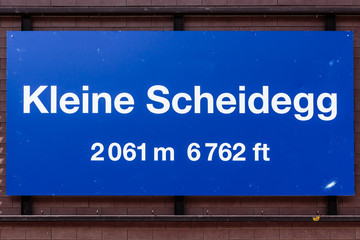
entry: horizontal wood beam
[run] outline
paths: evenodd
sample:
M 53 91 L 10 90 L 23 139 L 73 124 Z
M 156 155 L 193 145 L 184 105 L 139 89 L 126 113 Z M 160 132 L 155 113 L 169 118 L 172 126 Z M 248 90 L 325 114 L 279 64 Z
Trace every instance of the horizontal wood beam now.
M 204 215 L 144 215 L 140 216 L 134 215 L 108 215 L 106 216 L 96 215 L 31 215 L 27 216 L 15 215 L 0 215 L 0 222 L 360 222 L 360 215 L 335 215 L 331 216 L 327 215 L 321 216 L 295 215 Z
M 151 16 L 156 15 L 330 15 L 334 14 L 339 15 L 360 15 L 360 8 L 356 7 L 347 8 L 331 7 L 326 8 L 320 7 L 288 7 L 284 6 L 270 7 L 241 7 L 235 6 L 237 7 L 85 7 L 39 7 L 17 8 L 0 8 L 0 16 L 10 15 L 11 16 L 31 15 L 42 16 L 55 16 L 57 15 L 62 16 L 66 15 L 71 16 L 92 15 L 90 16 L 107 15 L 111 15 L 115 16 L 122 15 L 147 15 Z

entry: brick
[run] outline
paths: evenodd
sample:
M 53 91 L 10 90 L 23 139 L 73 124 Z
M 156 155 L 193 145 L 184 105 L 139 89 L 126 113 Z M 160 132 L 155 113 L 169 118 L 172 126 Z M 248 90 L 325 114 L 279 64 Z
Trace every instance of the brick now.
M 76 18 L 72 17 L 52 17 L 51 20 L 51 27 L 75 27 L 76 25 Z
M 360 230 L 358 227 L 356 230 L 356 239 L 360 239 Z
M 188 17 L 190 16 L 186 16 L 185 15 L 184 20 L 185 27 L 197 26 L 201 26 L 202 23 L 201 22 L 202 18 L 197 16 L 193 17 L 194 16 Z
M 152 5 L 155 6 L 173 6 L 177 4 L 177 0 L 152 0 Z
M 223 27 L 227 25 L 227 18 L 225 17 L 203 17 L 202 20 L 202 26 L 223 26 Z
M 76 0 L 76 5 L 79 6 L 87 6 L 85 7 L 94 6 L 101 6 L 101 0 Z
M 191 229 L 187 228 L 189 229 L 180 229 L 179 232 L 179 239 L 182 240 L 186 240 L 191 239 L 195 240 L 196 239 L 203 240 L 204 238 L 204 231 L 203 229 L 189 228 Z
M 360 207 L 360 197 L 346 196 L 342 197 L 340 197 L 339 200 L 339 206 L 342 207 L 342 206 L 349 207 Z
M 255 208 L 254 206 L 253 211 L 255 215 L 276 215 L 280 214 L 280 208 L 276 207 L 272 208 L 265 207 L 261 208 L 262 207 L 257 208 L 257 207 Z
M 38 240 L 43 239 L 51 239 L 51 229 L 26 229 L 26 239 L 34 239 Z
M 202 5 L 210 5 L 214 6 L 219 5 L 225 5 L 227 4 L 227 0 L 202 0 Z
M 253 239 L 255 235 L 253 229 L 229 229 L 229 239 Z
M 8 239 L 25 239 L 25 229 L 2 229 L 1 232 L 1 239 L 5 240 Z
M 263 26 L 267 27 L 272 26 L 278 26 L 278 18 L 273 16 L 265 16 L 261 17 L 255 17 L 252 19 L 253 25 L 254 27 L 259 26 Z
M 204 213 L 204 208 L 198 207 L 193 208 L 191 207 L 186 207 L 185 209 L 185 213 L 189 215 L 203 215 Z
M 6 184 L 6 176 L 0 176 L 0 186 L 4 186 L 5 188 Z M 3 142 L 1 140 L 3 139 L 0 137 L 0 142 Z
M 61 6 L 75 6 L 76 4 L 76 0 L 51 0 L 51 5 L 54 6 L 60 7 Z
M 268 239 L 279 239 L 280 233 L 279 234 L 279 229 L 255 229 L 255 238 Z
M 360 208 L 358 207 L 354 207 L 355 213 L 356 214 L 360 214 Z
M 20 17 L 14 18 L 16 17 L 2 17 L 1 20 L 0 25 L 1 23 L 1 27 L 7 28 L 16 27 L 20 27 L 21 25 L 21 19 Z M 10 30 L 12 29 L 8 29 L 6 30 Z M 4 35 L 2 36 L 7 36 L 5 35 Z
M 104 17 L 102 18 L 101 19 L 101 26 L 104 27 L 126 27 L 127 18 L 125 17 Z
M 2 123 L 0 123 L 0 131 L 5 132 L 6 132 L 6 124 Z M 1 155 L 1 151 L 0 153 Z M 4 153 L 5 153 L 5 152 L 4 151 Z
M 125 229 L 103 229 L 102 238 L 108 240 L 118 240 L 127 239 L 127 230 Z
M 61 207 L 64 205 L 63 202 L 63 198 L 59 197 L 39 197 L 35 196 L 34 198 L 33 196 L 33 207 Z
M 256 5 L 277 5 L 277 0 L 253 0 L 253 4 Z
M 12 207 L 12 197 L 0 197 L 0 208 L 5 207 Z
M 0 224 L 0 233 L 5 229 L 16 230 L 18 229 L 14 229 L 14 223 L 10 222 L 4 222 Z
M 89 224 L 89 228 L 92 229 L 99 229 L 103 230 L 106 229 L 110 229 L 115 228 L 115 222 L 90 222 Z
M 228 230 L 229 229 L 204 229 L 204 239 L 228 239 L 228 234 L 229 236 Z
M 38 6 L 36 7 L 40 6 L 44 7 L 45 6 L 49 6 L 51 5 L 51 1 L 49 0 L 26 0 L 25 3 L 26 6 Z
M 76 26 L 79 27 L 100 27 L 101 25 L 101 19 L 98 17 L 90 17 L 88 18 L 77 18 L 76 21 Z
M 145 208 L 128 208 L 128 214 L 131 215 L 143 215 L 141 214 L 150 215 L 170 215 L 174 214 L 174 208 L 172 207 L 161 207 L 147 208 L 143 207 Z
M 98 229 L 78 229 L 76 230 L 77 238 L 75 239 L 88 239 L 86 240 L 95 239 L 102 239 L 102 230 Z
M 76 239 L 76 229 L 71 229 L 65 228 L 67 229 L 52 229 L 52 239 L 56 240 L 57 239 L 64 239 L 62 240 L 69 239 Z
M 5 195 L 6 192 L 5 187 L 1 187 L 0 185 L 0 195 Z M 4 158 L 0 158 L 0 163 L 3 162 L 5 162 Z
M 304 0 L 304 5 L 327 5 L 327 0 Z
M 298 26 L 302 26 L 304 25 L 303 21 L 303 17 L 297 16 L 293 16 L 289 17 L 279 17 L 278 20 L 278 26 L 292 26 L 290 27 Z
M 214 207 L 216 206 L 216 202 L 214 197 L 187 197 L 186 199 L 191 207 Z
M 267 202 L 266 198 L 262 197 L 246 197 L 242 199 L 242 206 L 245 207 L 262 207 L 266 206 L 266 202 Z
M 354 16 L 353 19 L 353 23 L 352 21 L 353 25 L 354 26 L 360 26 L 360 17 L 358 16 Z M 353 36 L 356 37 L 356 35 Z
M 280 214 L 283 215 L 304 215 L 306 210 L 306 208 L 302 208 L 286 207 L 282 208 L 284 207 L 280 208 Z
M 6 118 L 6 113 L 4 112 L 0 112 L 0 120 L 1 122 L 5 122 Z M 6 110 L 5 106 L 6 107 L 4 103 L 3 105 L 4 102 L 0 102 L 0 109 L 5 111 Z
M 316 229 L 305 229 L 304 233 L 305 237 L 305 239 L 318 239 L 318 230 Z
M 127 209 L 129 210 L 127 211 L 129 215 L 154 215 L 153 213 L 154 209 L 150 207 L 134 207 L 136 208 L 131 207 Z
M 56 228 L 71 229 L 78 229 L 83 228 L 88 229 L 89 227 L 89 222 L 60 222 L 56 223 L 52 222 L 45 222 L 40 224 L 46 226 L 46 224 L 50 224 L 49 226 L 53 227 L 51 228 L 58 227 Z
M 151 17 L 135 17 L 137 18 L 132 17 L 128 17 L 127 20 L 127 27 L 137 27 L 142 28 L 147 27 L 151 27 Z
M 6 59 L 0 59 L 0 65 L 1 69 L 6 69 Z M 1 88 L 0 90 L 2 90 Z
M 278 5 L 304 5 L 304 1 L 302 0 L 278 0 Z
M 183 229 L 190 228 L 192 227 L 191 222 L 166 222 L 165 224 L 165 228 L 169 229 L 170 228 L 181 228 Z
M 111 208 L 105 207 L 107 208 L 102 208 L 101 210 L 101 214 L 104 215 L 126 215 L 127 213 L 127 208 Z
M 304 16 L 303 19 L 303 26 L 314 27 L 321 27 L 321 30 L 325 29 L 324 28 L 325 23 L 324 22 L 324 17 L 320 16 Z M 314 30 L 316 30 L 315 28 Z
M 6 176 L 6 168 L 5 167 L 7 166 L 4 165 L 0 167 L 0 175 L 2 175 Z M 0 201 L 0 205 L 1 207 L 1 203 Z
M 179 239 L 179 234 L 178 229 L 154 229 L 153 232 L 153 239 L 164 240 Z
M 337 16 L 336 18 L 337 26 L 353 26 L 353 16 Z
M 2 90 L 6 90 L 6 81 L 5 80 L 1 80 L 0 78 L 0 89 Z M 1 108 L 0 111 L 2 110 Z
M 58 208 L 51 208 L 51 215 L 76 215 L 76 208 L 62 207 Z
M 252 0 L 228 0 L 227 3 L 229 5 L 252 5 Z
M 189 5 L 187 6 L 196 5 L 201 5 L 201 0 L 177 0 L 177 5 Z
M 4 70 L 0 70 L 0 79 L 6 79 L 6 71 Z
M 128 229 L 128 240 L 140 240 L 153 239 L 152 236 L 152 230 L 150 229 Z
M 151 26 L 156 27 L 173 27 L 173 18 L 171 17 L 153 17 L 151 22 Z
M 33 17 L 32 20 L 32 26 L 33 28 L 37 28 L 50 27 L 50 19 L 52 18 L 48 17 Z
M 130 6 L 144 6 L 151 5 L 151 0 L 127 0 L 127 5 Z
M 356 239 L 356 230 L 354 229 L 331 229 L 330 231 L 331 235 L 331 239 Z
M 139 207 L 140 205 L 140 198 L 138 197 L 115 197 L 114 202 L 115 200 L 115 207 Z
M 316 197 L 296 197 L 292 199 L 292 206 L 295 207 L 316 207 L 318 202 L 318 198 Z
M 56 31 L 89 31 L 90 29 L 89 27 L 65 27 L 63 28 L 62 28 Z M 90 30 L 96 31 L 95 29 L 97 28 L 90 28 L 92 29 Z
M 192 222 L 192 228 L 201 228 L 205 230 L 206 229 L 215 229 L 217 227 L 217 223 L 213 222 Z
M 314 208 L 310 207 L 306 207 L 305 210 L 305 215 L 322 215 L 326 214 L 327 211 L 326 207 L 318 207 Z
M 227 26 L 237 26 L 235 27 L 242 26 L 252 26 L 252 17 L 240 16 L 242 17 L 231 17 L 227 18 L 227 23 L 226 21 Z
M 51 213 L 51 209 L 49 208 L 33 208 L 33 214 L 36 215 L 50 215 Z
M 101 3 L 102 6 L 108 6 L 113 7 L 122 6 L 126 6 L 126 0 L 102 0 Z
M 166 223 L 164 222 L 140 222 L 138 223 L 136 224 L 138 225 L 127 227 L 130 228 L 134 228 L 151 229 L 165 229 L 166 225 Z
M 341 215 L 355 215 L 356 213 L 356 208 L 352 207 L 351 208 L 343 207 L 342 208 L 338 208 L 338 214 Z M 358 209 L 360 209 L 359 207 Z
M 204 212 L 209 215 L 228 215 L 229 213 L 229 208 L 223 208 L 216 207 L 212 208 L 204 208 Z
M 282 197 L 271 198 L 273 197 L 267 199 L 266 204 L 267 207 L 291 207 L 292 205 L 292 198 Z
M 92 207 L 113 207 L 115 206 L 114 199 L 113 197 L 105 197 L 107 198 L 101 197 L 92 197 L 90 198 L 89 199 L 89 206 Z
M 102 208 L 97 208 L 83 207 L 79 207 L 81 208 L 76 208 L 76 214 L 79 215 L 100 215 L 102 214 L 101 209 Z
M 218 229 L 224 228 L 227 229 L 238 229 L 242 228 L 242 222 L 217 222 L 216 227 Z
M 340 0 L 342 1 L 334 0 L 328 0 L 328 5 L 343 5 L 341 6 L 348 5 L 352 5 L 352 0 Z
M 2 0 L 1 3 L 2 6 L 25 6 L 25 0 Z
M 303 229 L 280 229 L 280 239 L 304 239 L 305 235 L 305 230 Z
M 89 205 L 89 201 L 87 197 L 76 197 L 72 196 L 74 197 L 64 197 L 64 207 L 88 207 Z
M 251 207 L 241 207 L 237 208 L 233 207 L 229 209 L 229 214 L 232 215 L 253 215 L 254 213 L 254 209 Z
M 170 198 L 168 197 L 140 197 L 140 206 L 149 207 L 147 206 L 156 207 L 164 207 L 166 205 L 166 201 Z
M 317 239 L 330 239 L 330 229 L 318 229 L 316 233 L 317 237 Z

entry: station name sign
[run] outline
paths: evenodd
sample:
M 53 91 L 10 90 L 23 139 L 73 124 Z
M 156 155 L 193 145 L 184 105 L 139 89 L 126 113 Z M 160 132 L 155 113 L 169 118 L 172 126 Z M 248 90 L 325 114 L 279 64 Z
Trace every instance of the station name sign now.
M 271 111 L 278 114 L 287 114 L 291 109 L 292 101 L 295 112 L 294 116 L 297 120 L 304 121 L 310 120 L 314 114 L 314 93 L 298 93 L 293 100 L 285 93 L 277 93 L 269 101 L 269 86 L 262 86 L 262 93 L 254 93 L 249 96 L 248 101 L 245 100 L 245 86 L 239 86 L 239 90 L 238 99 L 232 94 L 228 92 L 222 93 L 215 99 L 211 93 L 201 93 L 201 86 L 194 86 L 194 91 L 190 94 L 181 92 L 177 93 L 173 96 L 169 96 L 170 92 L 166 86 L 160 85 L 150 86 L 147 92 L 147 96 L 150 103 L 146 104 L 147 110 L 154 114 L 166 114 L 169 110 L 181 114 L 186 114 L 191 112 L 199 115 L 202 111 L 209 114 L 214 114 L 214 109 L 221 114 L 232 114 L 238 109 L 237 113 L 245 115 L 246 109 L 253 114 L 269 114 L 269 102 L 271 102 Z M 94 93 L 88 93 L 89 86 L 82 86 L 83 91 L 80 97 L 76 93 L 70 92 L 65 93 L 58 98 L 57 86 L 50 86 L 50 113 L 57 113 L 58 109 L 67 114 L 82 113 L 99 113 L 99 103 L 103 98 L 104 102 L 104 112 L 110 114 L 114 108 L 118 114 L 129 114 L 133 111 L 135 102 L 134 97 L 129 93 L 120 93 L 113 98 L 108 92 Z M 334 119 L 337 114 L 337 93 L 321 93 L 317 98 L 315 104 L 319 113 L 318 118 L 324 121 L 329 121 Z M 37 110 L 42 113 L 49 113 L 49 111 L 44 105 L 40 97 L 41 93 L 49 87 L 46 85 L 41 85 L 31 94 L 30 85 L 25 85 L 23 89 L 24 96 L 23 101 L 24 104 L 23 113 L 30 113 L 31 105 L 34 104 Z M 260 103 L 259 109 L 254 105 L 257 98 Z M 207 101 L 203 110 L 202 110 L 201 101 Z M 305 107 L 301 106 L 300 101 L 306 102 Z M 180 107 L 181 101 L 185 102 L 184 106 Z M 161 104 L 161 107 L 156 107 L 156 104 Z M 328 101 L 327 106 L 323 103 Z M 248 104 L 247 108 L 244 104 Z M 88 105 L 91 101 L 91 106 Z M 170 99 L 166 98 L 168 95 Z
M 7 195 L 234 195 L 247 196 L 354 195 L 353 50 L 352 32 L 7 32 Z

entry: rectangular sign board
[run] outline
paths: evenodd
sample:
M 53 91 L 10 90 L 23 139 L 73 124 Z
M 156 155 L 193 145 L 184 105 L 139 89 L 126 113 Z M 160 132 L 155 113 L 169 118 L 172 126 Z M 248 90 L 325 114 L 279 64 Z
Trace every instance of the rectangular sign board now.
M 6 191 L 8 195 L 226 195 L 261 196 L 354 195 L 353 38 L 352 32 L 7 32 L 7 178 Z

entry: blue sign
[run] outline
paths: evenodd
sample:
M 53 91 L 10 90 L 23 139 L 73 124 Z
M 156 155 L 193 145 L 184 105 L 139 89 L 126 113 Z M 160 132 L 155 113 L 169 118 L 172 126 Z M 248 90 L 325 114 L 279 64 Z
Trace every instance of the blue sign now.
M 7 32 L 7 180 L 6 191 L 8 195 L 240 195 L 245 196 L 354 195 L 353 37 L 351 32 Z

